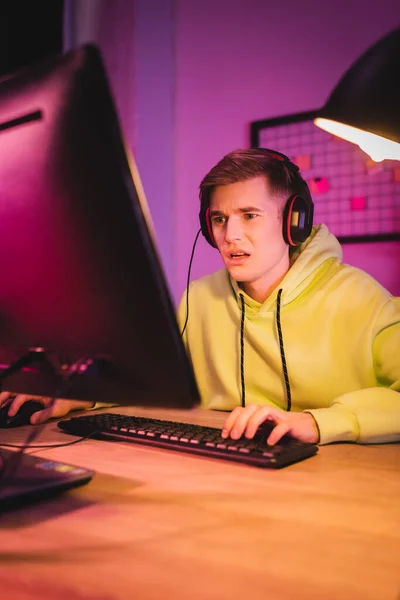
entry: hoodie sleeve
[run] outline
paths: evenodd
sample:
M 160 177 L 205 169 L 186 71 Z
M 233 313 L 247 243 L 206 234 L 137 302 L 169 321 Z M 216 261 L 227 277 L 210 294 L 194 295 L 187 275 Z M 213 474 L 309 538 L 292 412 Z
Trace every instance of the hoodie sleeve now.
M 400 441 L 400 298 L 391 298 L 384 307 L 377 321 L 372 346 L 372 354 L 377 386 L 347 393 L 335 399 L 331 407 L 318 409 L 308 410 L 314 417 L 320 430 L 320 444 L 326 444 L 331 442 L 346 441 L 365 443 L 379 443 Z

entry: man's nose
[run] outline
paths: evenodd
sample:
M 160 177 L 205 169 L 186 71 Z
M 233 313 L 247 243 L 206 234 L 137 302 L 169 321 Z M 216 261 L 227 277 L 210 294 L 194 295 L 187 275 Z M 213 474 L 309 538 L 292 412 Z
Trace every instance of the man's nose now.
M 236 217 L 230 217 L 228 220 L 226 225 L 225 238 L 228 243 L 231 243 L 243 239 L 243 231 L 241 219 Z

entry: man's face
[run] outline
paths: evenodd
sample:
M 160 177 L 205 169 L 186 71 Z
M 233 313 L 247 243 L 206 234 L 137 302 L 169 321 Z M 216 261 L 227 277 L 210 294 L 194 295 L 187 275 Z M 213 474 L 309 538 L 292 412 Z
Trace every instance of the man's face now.
M 243 289 L 251 296 L 257 299 L 275 283 L 282 279 L 289 267 L 288 247 L 283 238 L 282 231 L 282 212 L 281 205 L 277 198 L 272 196 L 266 177 L 259 176 L 249 180 L 216 187 L 212 194 L 210 205 L 210 216 L 214 238 L 227 270 L 233 279 L 243 284 Z

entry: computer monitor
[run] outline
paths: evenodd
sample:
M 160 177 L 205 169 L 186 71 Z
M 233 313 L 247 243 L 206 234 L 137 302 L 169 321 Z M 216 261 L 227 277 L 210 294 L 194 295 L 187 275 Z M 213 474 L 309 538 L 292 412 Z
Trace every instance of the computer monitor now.
M 191 407 L 198 403 L 199 397 L 193 373 L 180 336 L 173 305 L 157 252 L 144 196 L 135 166 L 125 147 L 102 59 L 97 47 L 89 44 L 0 80 L 0 362 L 4 369 L 25 354 L 32 347 L 44 347 L 46 360 L 15 372 L 3 382 L 3 389 L 20 393 L 49 396 L 59 393 L 62 397 L 140 406 Z M 84 365 L 87 358 L 92 365 L 84 376 L 71 378 L 65 385 L 65 376 L 76 363 Z M 157 177 L 157 148 L 154 148 L 154 176 Z

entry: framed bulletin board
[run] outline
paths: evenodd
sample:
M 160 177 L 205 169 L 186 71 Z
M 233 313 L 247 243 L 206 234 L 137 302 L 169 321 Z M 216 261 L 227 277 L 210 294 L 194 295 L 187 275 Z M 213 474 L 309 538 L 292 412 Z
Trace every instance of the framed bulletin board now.
M 325 223 L 342 243 L 393 240 L 400 240 L 400 161 L 385 160 L 379 163 L 375 162 L 357 146 L 319 129 L 313 122 L 317 111 L 309 111 L 251 123 L 251 146 L 274 149 L 288 155 L 291 160 L 300 167 L 301 174 L 308 184 L 315 204 L 315 223 Z

